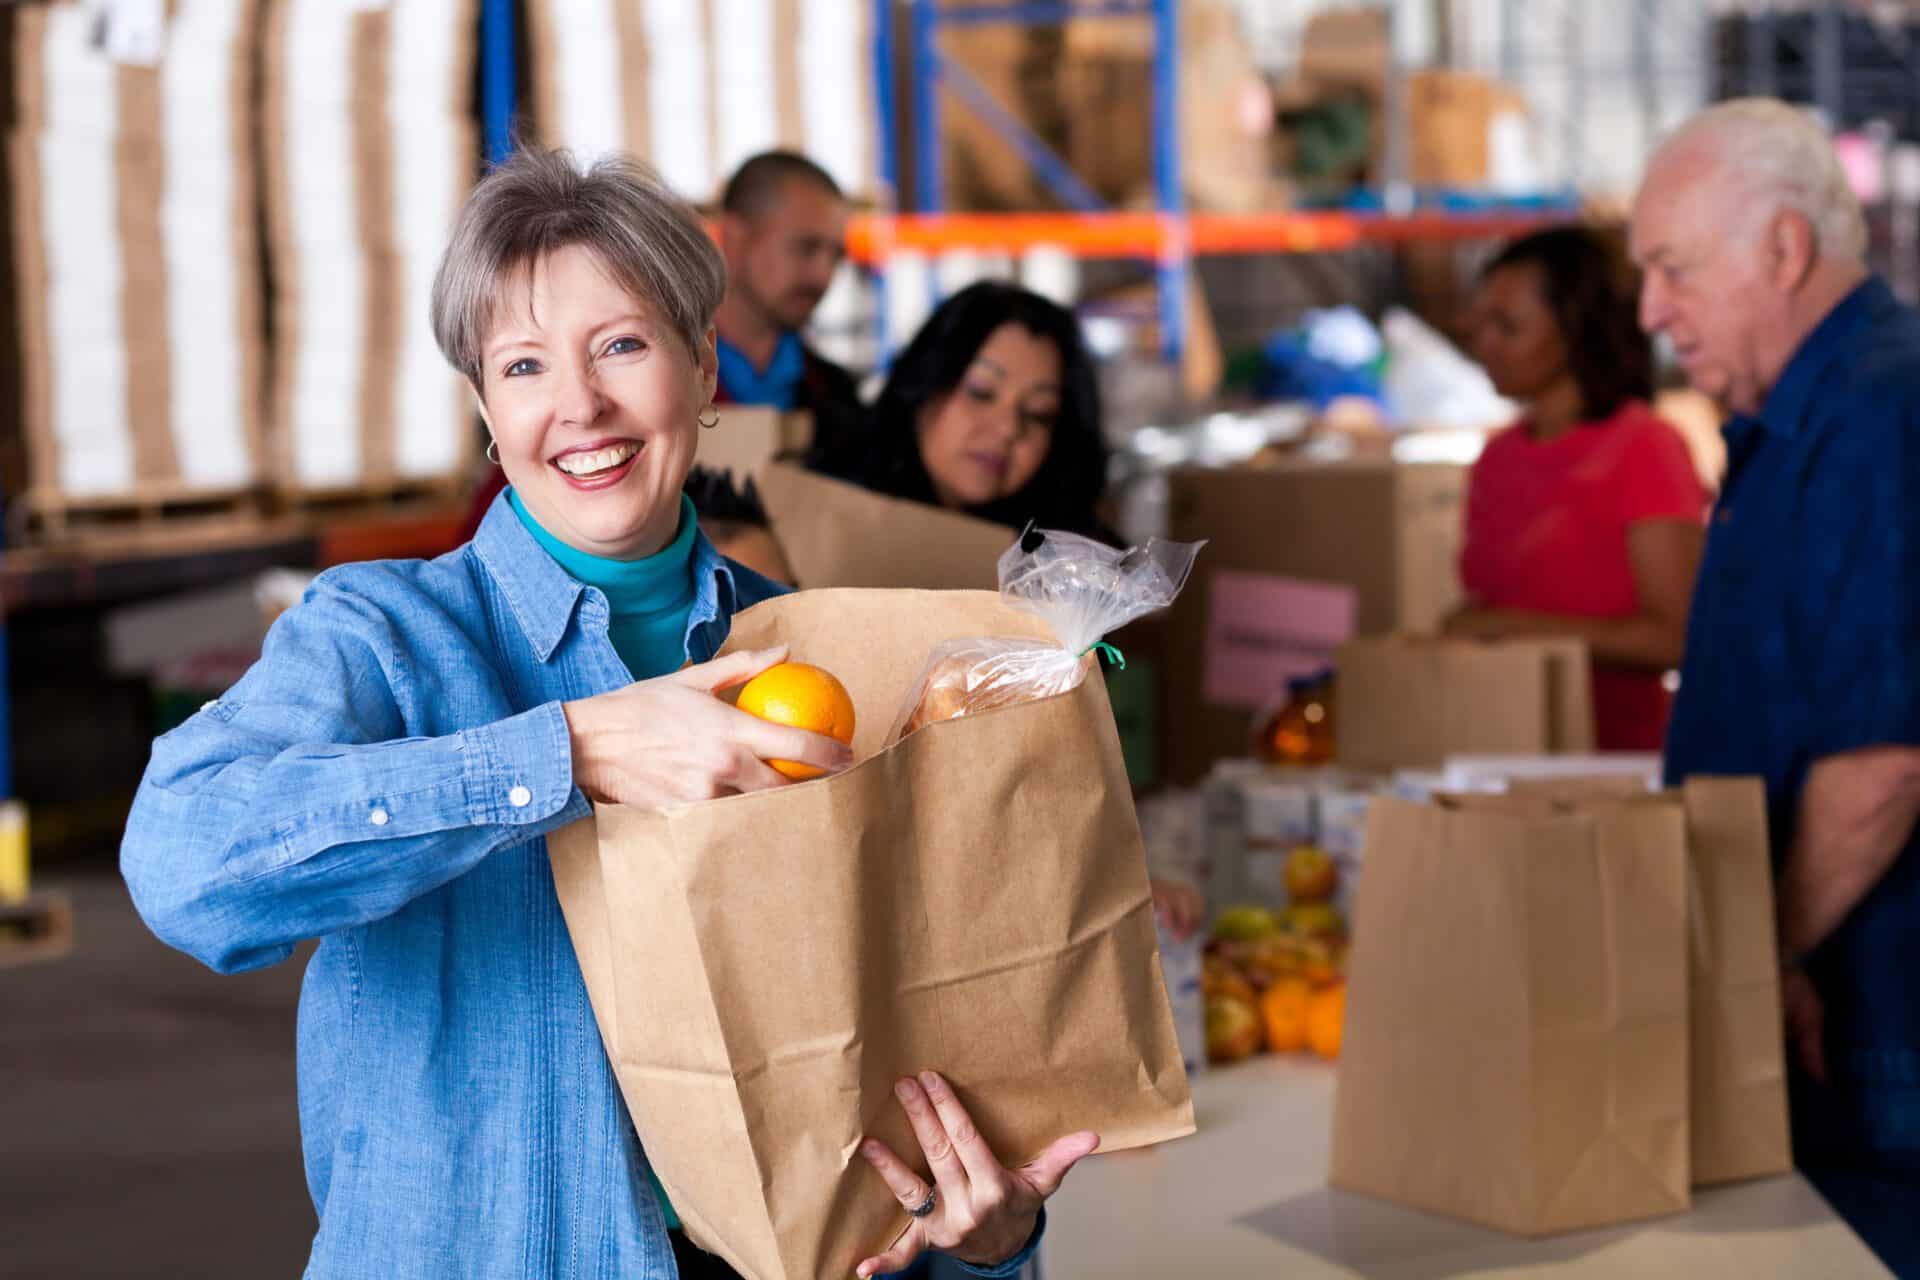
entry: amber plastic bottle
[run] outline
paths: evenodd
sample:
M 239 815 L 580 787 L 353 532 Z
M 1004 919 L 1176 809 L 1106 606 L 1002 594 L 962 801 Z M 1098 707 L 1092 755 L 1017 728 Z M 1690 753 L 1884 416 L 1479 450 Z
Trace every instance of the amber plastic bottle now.
M 1331 670 L 1289 681 L 1287 700 L 1259 727 L 1256 738 L 1256 753 L 1267 763 L 1282 765 L 1315 766 L 1331 763 L 1334 757 L 1334 684 Z

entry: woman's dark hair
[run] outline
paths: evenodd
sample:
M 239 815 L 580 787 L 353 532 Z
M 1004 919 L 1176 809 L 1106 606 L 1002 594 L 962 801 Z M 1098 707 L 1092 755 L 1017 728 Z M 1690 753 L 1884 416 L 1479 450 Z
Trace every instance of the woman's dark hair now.
M 1636 283 L 1623 254 L 1599 234 L 1586 228 L 1561 227 L 1532 234 L 1510 243 L 1481 271 L 1482 279 L 1503 268 L 1531 265 L 1538 269 L 1545 302 L 1554 315 L 1566 349 L 1569 366 L 1581 392 L 1585 419 L 1592 421 L 1610 418 L 1627 398 L 1651 399 L 1653 391 L 1653 345 L 1637 324 Z
M 1095 370 L 1073 314 L 1032 291 L 1003 283 L 981 281 L 953 295 L 936 310 L 897 359 L 871 413 L 864 437 L 835 452 L 810 459 L 817 469 L 892 496 L 933 504 L 939 501 L 921 456 L 919 424 L 926 405 L 955 390 L 989 336 L 1009 322 L 1054 344 L 1061 358 L 1061 397 L 1048 455 L 1030 482 L 1018 492 L 967 513 L 1017 528 L 1028 522 L 1112 540 L 1100 524 L 1094 509 L 1106 486 L 1108 463 Z

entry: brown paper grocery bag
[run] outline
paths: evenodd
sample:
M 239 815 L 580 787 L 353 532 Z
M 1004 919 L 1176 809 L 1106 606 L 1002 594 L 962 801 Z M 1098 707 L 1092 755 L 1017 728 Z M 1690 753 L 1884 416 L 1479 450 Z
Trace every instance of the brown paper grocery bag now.
M 1689 1206 L 1688 1062 L 1685 822 L 1677 806 L 1618 805 L 1595 813 L 1569 813 L 1538 797 L 1473 797 L 1417 804 L 1386 797 L 1373 803 L 1356 917 L 1364 921 L 1349 957 L 1349 998 L 1335 1109 L 1331 1179 L 1336 1186 L 1526 1235 L 1567 1231 L 1679 1212 Z
M 801 587 L 948 590 L 997 589 L 997 562 L 1019 531 L 980 519 L 915 502 L 883 496 L 788 463 L 773 463 L 761 469 L 755 480 L 771 526 Z
M 1775 914 L 1764 789 L 1757 778 L 1693 778 L 1681 790 L 1688 827 L 1695 910 L 1692 944 L 1693 1176 L 1697 1186 L 1785 1172 L 1792 1163 Z
M 858 709 L 855 769 L 815 783 L 656 813 L 610 807 L 550 838 L 556 885 L 606 1046 L 643 1143 L 692 1238 L 755 1280 L 840 1276 L 905 1230 L 905 1214 L 856 1151 L 863 1134 L 876 1133 L 908 1159 L 919 1155 L 890 1086 L 900 1075 L 931 1067 L 947 1074 L 1004 1164 L 1023 1163 L 1060 1135 L 1094 1128 L 1108 1150 L 1150 1144 L 1193 1131 L 1192 1108 L 1160 971 L 1144 858 L 1116 734 L 1100 680 L 1054 699 L 932 726 L 883 751 L 880 744 L 934 644 L 977 635 L 1048 638 L 1044 624 L 985 593 L 819 591 L 776 599 L 736 618 L 730 650 L 779 643 L 842 677 Z
M 1703 1186 L 1786 1172 L 1792 1163 L 1777 947 L 1764 787 L 1759 779 L 1698 777 L 1661 796 L 1621 791 L 1621 779 L 1565 779 L 1515 785 L 1515 791 L 1554 796 L 1561 803 L 1589 808 L 1610 803 L 1679 806 L 1685 815 L 1689 864 L 1690 1054 L 1691 1161 L 1694 1186 Z
M 1336 663 L 1339 676 L 1336 745 L 1342 764 L 1372 770 L 1439 767 L 1448 756 L 1583 753 L 1593 748 L 1593 714 L 1587 652 L 1581 641 L 1560 639 L 1487 642 L 1397 635 L 1358 640 L 1340 649 Z

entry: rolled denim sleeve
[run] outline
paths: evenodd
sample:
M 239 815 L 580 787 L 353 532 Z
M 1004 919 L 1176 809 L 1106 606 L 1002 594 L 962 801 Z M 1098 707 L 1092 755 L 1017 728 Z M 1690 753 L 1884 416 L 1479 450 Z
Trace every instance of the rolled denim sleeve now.
M 288 957 L 295 943 L 382 918 L 466 872 L 494 851 L 544 835 L 591 811 L 572 781 L 570 744 L 562 707 L 554 701 L 484 726 L 436 737 L 404 737 L 412 677 L 405 652 L 379 607 L 322 579 L 304 602 L 275 623 L 262 658 L 232 691 L 156 742 L 121 845 L 121 867 L 138 910 L 157 936 L 222 973 L 260 967 Z

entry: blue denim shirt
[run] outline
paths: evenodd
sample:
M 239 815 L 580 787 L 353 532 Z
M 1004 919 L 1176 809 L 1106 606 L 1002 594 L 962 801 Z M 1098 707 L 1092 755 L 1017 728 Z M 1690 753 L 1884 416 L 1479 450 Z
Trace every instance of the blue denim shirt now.
M 544 835 L 591 812 L 574 782 L 562 702 L 616 690 L 631 680 L 609 640 L 606 597 L 572 579 L 534 541 L 500 497 L 471 543 L 437 560 L 362 563 L 328 571 L 270 631 L 263 657 L 229 693 L 156 742 L 122 845 L 122 869 L 140 914 L 160 938 L 224 973 L 285 961 L 301 939 L 320 939 L 305 976 L 298 1021 L 299 1103 L 307 1177 L 320 1222 L 306 1275 L 324 1280 L 461 1276 L 665 1280 L 675 1275 L 672 1251 L 557 903 Z M 703 662 L 723 644 L 733 614 L 783 589 L 721 558 L 702 535 L 692 556 L 697 592 L 685 635 L 688 659 Z M 982 1274 L 1010 1275 L 1031 1253 L 1039 1232 L 1021 1256 Z
M 1792 356 L 1756 417 L 1737 418 L 1726 427 L 1730 467 L 1710 525 L 1666 753 L 1670 781 L 1694 774 L 1753 774 L 1766 783 L 1775 858 L 1783 857 L 1798 823 L 1802 787 L 1812 765 L 1824 756 L 1881 744 L 1920 746 L 1920 316 L 1871 278 L 1838 304 Z M 1803 1163 L 1867 1158 L 1920 1167 L 1920 950 L 1920 832 L 1885 876 L 1808 961 L 1826 1005 L 1827 1087 L 1795 1080 L 1796 1151 Z

